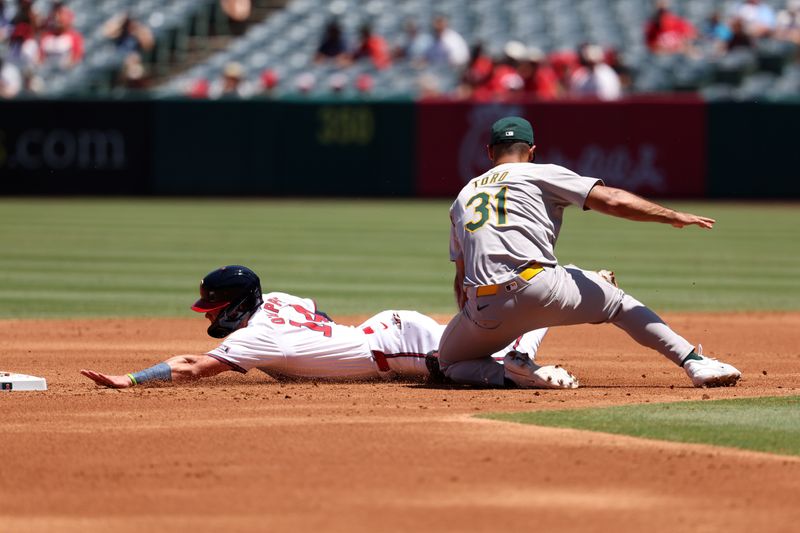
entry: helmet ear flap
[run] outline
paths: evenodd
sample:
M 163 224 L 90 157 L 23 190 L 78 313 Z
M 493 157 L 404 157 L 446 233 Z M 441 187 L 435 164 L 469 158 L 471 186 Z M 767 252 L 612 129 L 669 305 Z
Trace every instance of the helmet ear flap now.
M 222 325 L 221 321 L 217 318 L 214 323 L 211 324 L 207 330 L 208 335 L 214 338 L 223 338 L 230 334 L 234 329 L 229 328 Z
M 260 288 L 256 287 L 252 292 L 247 294 L 237 302 L 233 302 L 221 311 L 217 316 L 215 320 L 209 327 L 207 331 L 210 337 L 219 338 L 223 338 L 240 328 L 246 320 L 248 320 L 262 304 L 262 297 Z

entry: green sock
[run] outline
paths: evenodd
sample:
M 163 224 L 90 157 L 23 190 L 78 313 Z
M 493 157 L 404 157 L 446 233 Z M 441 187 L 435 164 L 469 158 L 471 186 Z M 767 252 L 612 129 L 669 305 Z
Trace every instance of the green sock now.
M 703 359 L 702 356 L 698 355 L 693 349 L 692 352 L 685 357 L 681 363 L 681 367 L 683 367 L 688 361 L 695 360 L 699 361 Z

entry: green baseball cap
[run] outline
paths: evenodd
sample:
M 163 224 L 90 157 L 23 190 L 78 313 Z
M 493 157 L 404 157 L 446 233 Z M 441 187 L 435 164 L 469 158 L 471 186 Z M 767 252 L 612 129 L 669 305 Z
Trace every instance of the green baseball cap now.
M 532 146 L 534 141 L 533 129 L 530 123 L 523 118 L 515 116 L 508 116 L 500 119 L 493 124 L 491 130 L 491 134 L 490 145 L 512 142 L 524 142 Z

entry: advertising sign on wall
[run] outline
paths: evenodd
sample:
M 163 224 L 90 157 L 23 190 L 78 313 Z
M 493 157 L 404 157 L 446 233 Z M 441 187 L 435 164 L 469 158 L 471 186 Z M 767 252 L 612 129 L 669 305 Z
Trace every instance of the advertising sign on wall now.
M 0 194 L 140 194 L 149 192 L 150 151 L 147 139 L 151 128 L 147 104 L 132 102 L 121 105 L 114 102 L 5 102 L 0 110 Z
M 475 105 L 466 103 L 423 103 L 418 106 L 417 141 L 417 191 L 420 196 L 454 196 L 469 179 L 484 172 L 491 164 L 487 157 L 486 148 L 490 126 L 498 118 L 509 115 L 523 116 L 533 123 L 538 162 L 563 165 L 580 174 L 603 179 L 606 184 L 649 196 L 668 197 L 702 197 L 706 190 L 707 159 L 706 106 L 700 100 L 677 102 L 563 103 Z

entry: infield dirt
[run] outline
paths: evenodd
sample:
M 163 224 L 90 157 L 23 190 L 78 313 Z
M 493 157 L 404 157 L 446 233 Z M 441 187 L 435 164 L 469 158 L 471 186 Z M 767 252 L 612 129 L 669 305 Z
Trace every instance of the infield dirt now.
M 581 326 L 551 330 L 537 358 L 541 363 L 561 363 L 579 376 L 582 388 L 572 391 L 484 390 L 427 387 L 412 383 L 278 383 L 259 372 L 229 373 L 187 386 L 142 387 L 119 391 L 99 388 L 78 374 L 80 367 L 118 373 L 139 369 L 173 354 L 201 353 L 214 346 L 201 319 L 0 320 L 0 369 L 47 377 L 47 393 L 0 393 L 0 531 L 375 531 L 771 531 L 798 531 L 800 516 L 800 458 L 699 445 L 678 444 L 572 430 L 536 427 L 475 419 L 475 413 L 796 394 L 800 388 L 799 313 L 736 314 L 666 314 L 666 320 L 691 341 L 701 341 L 708 353 L 740 368 L 745 376 L 736 388 L 695 390 L 680 369 L 638 345 L 612 326 Z

